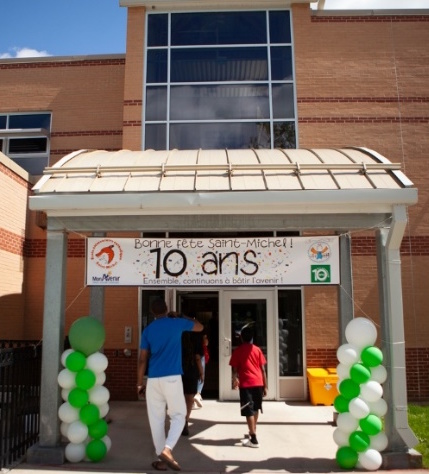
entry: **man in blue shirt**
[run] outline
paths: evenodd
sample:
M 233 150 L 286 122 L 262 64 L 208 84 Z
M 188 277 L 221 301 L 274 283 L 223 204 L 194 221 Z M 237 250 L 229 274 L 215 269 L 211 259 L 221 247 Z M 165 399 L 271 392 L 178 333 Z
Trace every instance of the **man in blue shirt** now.
M 186 412 L 186 405 L 183 390 L 182 377 L 181 348 L 182 333 L 186 331 L 194 331 L 199 332 L 203 330 L 203 325 L 197 321 L 187 317 L 177 318 L 169 318 L 167 306 L 164 300 L 158 299 L 153 302 L 151 309 L 155 320 L 144 329 L 141 340 L 139 357 L 137 390 L 139 394 L 146 390 L 146 399 L 149 423 L 156 452 L 159 459 L 151 465 L 157 470 L 166 470 L 166 463 L 171 469 L 180 470 L 180 466 L 172 455 L 172 451 L 180 437 L 185 424 Z M 166 437 L 165 429 L 166 408 L 170 419 L 170 427 Z M 144 383 L 144 375 L 148 366 L 147 387 Z

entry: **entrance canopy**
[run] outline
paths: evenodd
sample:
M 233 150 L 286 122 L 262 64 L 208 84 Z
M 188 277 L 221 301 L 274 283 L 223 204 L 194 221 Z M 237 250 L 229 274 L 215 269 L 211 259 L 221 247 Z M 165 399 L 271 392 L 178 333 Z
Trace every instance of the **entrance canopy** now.
M 48 216 L 62 217 L 62 224 L 51 223 L 52 228 L 73 222 L 71 227 L 76 230 L 99 231 L 150 230 L 213 230 L 216 225 L 224 230 L 301 229 L 351 229 L 376 226 L 390 217 L 394 206 L 414 204 L 417 200 L 417 190 L 400 170 L 400 165 L 391 162 L 374 151 L 362 148 L 339 149 L 211 150 L 133 151 L 123 150 L 115 152 L 83 150 L 67 155 L 54 166 L 45 169 L 44 175 L 33 189 L 35 195 L 30 198 L 30 209 L 46 212 Z M 263 219 L 253 219 L 258 213 Z

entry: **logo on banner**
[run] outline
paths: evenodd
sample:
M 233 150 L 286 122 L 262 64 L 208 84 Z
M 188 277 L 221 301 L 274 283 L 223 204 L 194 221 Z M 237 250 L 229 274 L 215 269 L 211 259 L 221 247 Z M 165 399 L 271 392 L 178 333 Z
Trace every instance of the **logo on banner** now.
M 91 250 L 91 258 L 98 267 L 105 269 L 109 269 L 114 267 L 122 260 L 123 252 L 121 247 L 116 241 L 109 239 L 103 239 L 94 244 Z
M 331 266 L 329 265 L 311 265 L 311 283 L 330 283 L 331 281 Z
M 308 255 L 311 260 L 318 263 L 324 262 L 328 260 L 331 255 L 331 250 L 329 244 L 325 241 L 319 241 L 312 244 L 308 251 Z

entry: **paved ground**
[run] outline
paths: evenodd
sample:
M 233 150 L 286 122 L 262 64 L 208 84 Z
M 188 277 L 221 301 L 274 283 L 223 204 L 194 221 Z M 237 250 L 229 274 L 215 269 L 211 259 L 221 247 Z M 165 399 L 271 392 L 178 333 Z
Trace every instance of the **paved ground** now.
M 183 472 L 202 473 L 311 473 L 355 472 L 342 470 L 335 461 L 336 445 L 333 440 L 332 434 L 335 428 L 333 424 L 333 406 L 314 406 L 304 403 L 264 402 L 264 413 L 260 416 L 258 427 L 259 449 L 243 447 L 240 442 L 247 430 L 245 419 L 240 416 L 238 402 L 219 402 L 210 400 L 204 402 L 203 409 L 193 410 L 189 437 L 182 437 L 174 451 L 174 455 L 181 466 Z M 111 420 L 109 427 L 109 436 L 112 441 L 111 450 L 101 462 L 95 463 L 83 462 L 75 464 L 68 463 L 58 466 L 32 466 L 23 462 L 11 470 L 9 474 L 50 474 L 54 471 L 64 474 L 71 473 L 97 472 L 98 474 L 111 472 L 132 473 L 154 473 L 151 463 L 155 459 L 147 418 L 145 402 L 111 402 L 109 416 Z M 388 471 L 402 474 L 406 472 L 429 474 L 428 470 Z

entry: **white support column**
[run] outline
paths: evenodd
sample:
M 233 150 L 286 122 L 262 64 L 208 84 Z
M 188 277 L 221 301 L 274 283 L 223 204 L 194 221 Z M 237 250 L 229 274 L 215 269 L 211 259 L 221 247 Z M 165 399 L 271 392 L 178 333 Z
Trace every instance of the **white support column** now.
M 385 417 L 385 430 L 389 440 L 387 452 L 383 454 L 383 469 L 394 469 L 417 467 L 421 460 L 417 452 L 411 449 L 419 442 L 408 425 L 406 376 L 405 355 L 405 336 L 404 332 L 400 248 L 407 222 L 406 209 L 402 206 L 397 206 L 394 210 L 392 217 L 392 223 L 390 229 L 380 229 L 377 234 L 377 254 L 379 278 L 382 348 L 384 356 L 384 364 L 387 370 L 388 378 L 384 385 L 384 397 L 388 406 L 388 411 Z
M 340 255 L 340 285 L 338 289 L 339 327 L 339 345 L 345 344 L 347 342 L 345 336 L 345 329 L 347 325 L 354 317 L 353 292 L 352 266 L 351 251 L 351 240 L 350 235 L 346 234 L 339 237 Z
M 90 306 L 89 311 L 91 316 L 97 319 L 102 323 L 104 323 L 104 306 L 105 288 L 101 286 L 99 287 L 94 286 L 90 288 Z M 93 235 L 95 237 L 104 237 L 106 234 L 103 232 L 94 232 Z
M 64 349 L 65 301 L 67 246 L 67 235 L 65 231 L 48 231 L 47 236 L 45 286 L 44 300 L 43 333 L 42 369 L 41 384 L 40 427 L 39 443 L 28 450 L 27 459 L 30 464 L 62 464 L 64 460 L 64 452 L 60 444 L 61 438 L 59 427 L 58 409 L 62 403 L 57 378 L 61 365 L 61 355 Z

